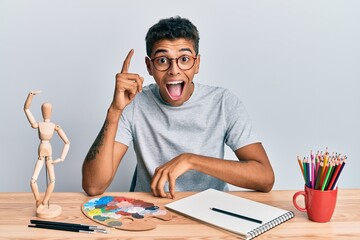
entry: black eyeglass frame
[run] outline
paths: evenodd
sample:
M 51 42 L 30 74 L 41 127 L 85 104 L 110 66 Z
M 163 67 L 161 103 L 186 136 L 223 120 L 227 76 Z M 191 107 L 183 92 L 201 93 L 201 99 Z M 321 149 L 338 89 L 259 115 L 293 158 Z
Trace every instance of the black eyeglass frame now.
M 153 62 L 155 69 L 159 71 L 164 72 L 170 69 L 170 68 L 172 64 L 173 60 L 175 60 L 177 65 L 181 70 L 185 71 L 189 70 L 194 67 L 195 63 L 196 63 L 197 57 L 195 57 L 187 55 L 183 55 L 177 58 L 169 58 L 165 56 L 161 56 L 150 59 L 152 58 L 148 57 L 149 58 L 151 62 Z M 168 68 L 164 70 L 162 70 L 158 69 L 154 63 L 154 59 L 155 60 L 159 58 L 166 58 L 170 63 Z M 194 61 L 191 67 L 190 67 L 186 69 L 181 68 L 178 63 L 178 60 L 183 57 L 185 57 L 192 58 Z

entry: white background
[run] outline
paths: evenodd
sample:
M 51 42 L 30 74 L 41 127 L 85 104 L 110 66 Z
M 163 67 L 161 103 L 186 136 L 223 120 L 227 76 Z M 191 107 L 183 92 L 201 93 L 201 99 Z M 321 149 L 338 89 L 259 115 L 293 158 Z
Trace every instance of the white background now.
M 348 160 L 339 184 L 340 188 L 359 188 L 360 123 L 360 66 L 359 1 L 306 1 L 262 1 L 258 0 L 236 1 L 195 1 L 191 0 L 175 1 L 104 1 L 84 0 L 40 1 L 0 0 L 0 66 L 1 146 L 0 191 L 30 191 L 29 183 L 37 157 L 38 138 L 36 130 L 31 128 L 23 111 L 24 102 L 29 90 L 43 90 L 40 95 L 35 96 L 31 109 L 37 120 L 41 121 L 40 105 L 46 101 L 51 102 L 54 108 L 52 120 L 63 128 L 72 144 L 66 161 L 55 166 L 56 176 L 55 191 L 81 191 L 81 168 L 84 157 L 102 126 L 107 109 L 112 99 L 115 74 L 121 69 L 122 63 L 130 48 L 136 50 L 129 69 L 146 77 L 145 84 L 153 83 L 152 78 L 147 74 L 144 62 L 145 52 L 145 35 L 149 27 L 161 19 L 178 15 L 188 18 L 197 26 L 200 33 L 201 68 L 194 81 L 229 88 L 244 102 L 275 170 L 276 178 L 274 189 L 303 189 L 303 182 L 296 156 L 309 156 L 310 151 L 324 150 L 328 147 L 329 151 L 348 155 Z M 128 191 L 135 164 L 135 156 L 131 148 L 119 169 L 115 179 L 108 191 Z M 55 133 L 52 142 L 55 158 L 59 157 L 63 144 Z M 43 169 L 38 181 L 40 188 L 44 190 L 45 175 Z M 234 154 L 227 152 L 227 158 L 234 158 Z

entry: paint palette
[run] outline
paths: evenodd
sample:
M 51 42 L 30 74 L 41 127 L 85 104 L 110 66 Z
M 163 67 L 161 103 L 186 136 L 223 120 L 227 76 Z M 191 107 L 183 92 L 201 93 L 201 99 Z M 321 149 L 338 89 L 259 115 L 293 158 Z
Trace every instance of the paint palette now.
M 114 228 L 123 230 L 138 231 L 150 230 L 156 228 L 156 224 L 155 221 L 151 221 L 152 217 L 166 221 L 171 220 L 171 215 L 168 211 L 157 206 L 152 203 L 146 202 L 142 200 L 118 196 L 103 196 L 101 197 L 92 199 L 82 205 L 82 212 L 89 218 L 98 223 Z

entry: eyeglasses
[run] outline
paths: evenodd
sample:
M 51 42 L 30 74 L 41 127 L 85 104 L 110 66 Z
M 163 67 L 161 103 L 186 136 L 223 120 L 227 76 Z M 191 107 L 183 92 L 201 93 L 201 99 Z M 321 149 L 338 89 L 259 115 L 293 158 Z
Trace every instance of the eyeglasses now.
M 156 57 L 152 59 L 150 59 L 153 63 L 155 68 L 159 71 L 167 71 L 171 66 L 173 60 L 175 60 L 178 67 L 182 70 L 188 70 L 192 68 L 195 64 L 197 58 L 195 57 L 184 55 L 177 58 L 169 58 L 164 56 Z

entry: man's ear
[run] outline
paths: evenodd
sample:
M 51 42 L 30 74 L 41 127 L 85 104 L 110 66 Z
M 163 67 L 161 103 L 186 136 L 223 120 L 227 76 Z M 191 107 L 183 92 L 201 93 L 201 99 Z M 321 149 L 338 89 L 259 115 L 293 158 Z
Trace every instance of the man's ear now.
M 200 63 L 200 54 L 198 54 L 197 57 L 195 67 L 195 74 L 199 73 Z
M 147 70 L 150 76 L 151 75 L 152 77 L 153 73 L 152 75 L 151 61 L 149 57 L 145 57 L 145 61 L 147 69 Z

